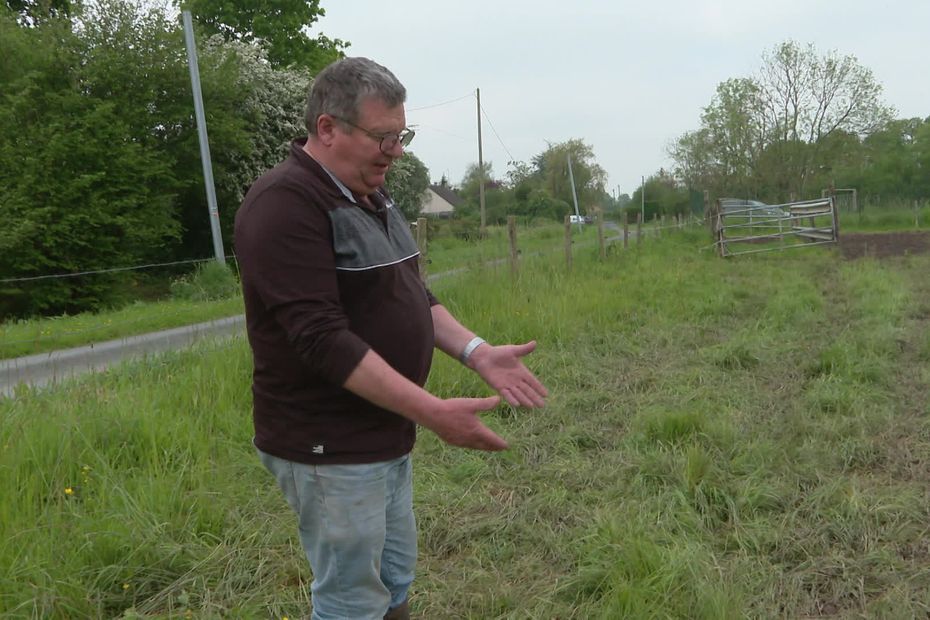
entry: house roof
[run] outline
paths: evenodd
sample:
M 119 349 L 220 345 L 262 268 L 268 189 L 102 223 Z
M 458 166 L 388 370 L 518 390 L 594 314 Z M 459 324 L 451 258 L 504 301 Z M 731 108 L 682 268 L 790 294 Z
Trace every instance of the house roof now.
M 458 206 L 464 202 L 464 200 L 454 192 L 451 188 L 444 186 L 434 184 L 429 186 L 430 189 L 440 197 L 454 207 Z

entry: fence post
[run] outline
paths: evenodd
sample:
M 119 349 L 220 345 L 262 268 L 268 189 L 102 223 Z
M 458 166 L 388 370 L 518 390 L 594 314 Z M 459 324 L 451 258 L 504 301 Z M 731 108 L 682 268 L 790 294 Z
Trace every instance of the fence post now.
M 624 249 L 628 249 L 628 236 L 629 232 L 628 221 L 628 213 L 625 209 L 622 216 L 623 232 L 623 245 Z
M 515 216 L 511 215 L 507 217 L 508 233 L 510 248 L 510 264 L 512 277 L 515 281 L 518 275 L 518 250 L 517 243 L 516 220 Z
M 427 230 L 428 227 L 426 218 L 421 217 L 416 219 L 416 240 L 419 251 L 418 266 L 421 279 L 424 283 L 427 281 L 427 253 L 428 249 Z
M 603 212 L 599 207 L 595 212 L 597 231 L 599 246 L 599 256 L 602 261 L 606 259 L 606 249 L 603 228 Z
M 719 199 L 717 199 L 713 207 L 712 216 L 715 243 L 717 246 L 717 250 L 720 257 L 726 257 L 726 251 L 724 227 L 722 213 L 722 207 Z
M 565 236 L 565 251 L 567 267 L 569 271 L 572 269 L 572 230 L 570 216 L 566 215 L 564 220 Z
M 715 234 L 715 219 L 710 200 L 709 190 L 704 190 L 703 194 L 704 200 L 704 213 L 709 230 L 713 237 Z

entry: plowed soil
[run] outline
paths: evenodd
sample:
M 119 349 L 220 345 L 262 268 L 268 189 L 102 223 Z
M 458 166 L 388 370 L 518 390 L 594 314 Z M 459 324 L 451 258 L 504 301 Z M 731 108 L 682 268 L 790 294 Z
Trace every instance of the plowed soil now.
M 839 242 L 840 248 L 845 258 L 851 259 L 865 257 L 882 258 L 915 254 L 930 254 L 930 232 L 899 232 L 877 233 L 841 233 Z

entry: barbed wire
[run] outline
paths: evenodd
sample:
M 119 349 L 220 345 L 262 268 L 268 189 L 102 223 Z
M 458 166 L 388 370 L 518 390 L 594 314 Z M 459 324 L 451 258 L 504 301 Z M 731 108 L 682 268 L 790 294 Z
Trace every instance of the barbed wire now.
M 48 335 L 9 341 L 0 341 L 0 347 L 29 343 L 61 341 L 70 336 L 140 323 L 155 317 L 163 320 L 181 316 L 186 313 L 178 311 L 170 314 L 156 313 L 150 313 L 142 315 L 137 318 L 108 324 L 104 323 L 80 329 L 75 329 Z M 661 226 L 647 225 L 643 227 L 642 234 L 643 239 L 657 238 L 655 234 L 662 230 L 682 230 L 697 227 L 700 222 L 696 221 L 690 224 Z M 561 251 L 561 247 L 555 247 L 529 253 L 524 257 L 553 253 Z M 622 241 L 622 235 L 605 236 L 605 242 L 611 244 Z M 470 266 L 451 270 L 447 275 L 454 275 L 468 270 Z M 579 246 L 585 246 L 595 244 L 597 239 L 587 239 L 580 242 Z M 179 264 L 187 262 L 202 262 L 214 259 L 199 259 L 195 261 L 180 261 L 173 263 L 165 263 L 161 265 Z M 629 240 L 633 243 L 636 236 L 635 228 L 628 231 Z M 505 262 L 507 258 L 499 258 L 495 262 Z M 437 277 L 443 274 L 430 274 L 430 277 Z M 619 233 L 619 228 L 614 230 Z M 115 336 L 119 338 L 125 336 Z
M 103 269 L 99 270 L 91 270 L 68 273 L 0 279 L 0 283 L 9 283 L 35 281 L 49 279 L 67 278 L 98 274 L 118 272 L 185 264 L 200 263 L 216 259 L 212 258 L 203 258 L 169 262 Z

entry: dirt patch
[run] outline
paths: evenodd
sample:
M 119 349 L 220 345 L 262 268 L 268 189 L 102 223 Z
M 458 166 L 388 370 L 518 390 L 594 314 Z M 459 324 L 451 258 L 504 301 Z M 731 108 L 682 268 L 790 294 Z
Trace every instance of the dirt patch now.
M 848 259 L 867 257 L 881 258 L 914 254 L 930 254 L 930 232 L 889 232 L 887 233 L 866 233 L 840 234 L 839 245 L 844 257 Z

